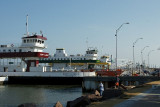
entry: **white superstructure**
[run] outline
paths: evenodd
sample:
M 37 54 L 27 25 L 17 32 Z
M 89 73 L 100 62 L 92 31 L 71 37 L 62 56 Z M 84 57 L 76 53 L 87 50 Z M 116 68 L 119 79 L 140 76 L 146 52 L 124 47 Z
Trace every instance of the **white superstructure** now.
M 42 51 L 46 48 L 47 48 L 46 43 L 47 38 L 43 36 L 42 31 L 40 35 L 37 34 L 29 35 L 28 28 L 28 14 L 27 16 L 26 31 L 26 35 L 23 35 L 25 36 L 21 38 L 22 40 L 21 44 L 20 45 L 10 44 L 4 44 L 0 45 L 0 76 L 24 76 L 39 77 L 43 76 L 52 77 L 66 77 L 64 76 L 71 77 L 76 77 L 91 76 L 95 75 L 95 73 L 85 72 L 86 73 L 80 72 L 78 72 L 70 73 L 74 71 L 70 70 L 71 72 L 62 73 L 61 69 L 60 71 L 59 69 L 58 72 L 52 72 L 55 70 L 53 70 L 55 66 L 57 67 L 61 66 L 59 64 L 52 66 L 47 66 L 45 65 L 43 66 L 39 64 L 39 59 L 48 60 L 53 59 L 58 61 L 59 60 L 76 60 L 79 58 L 83 59 L 83 60 L 87 59 L 88 60 L 96 60 L 96 55 L 97 55 L 96 51 L 92 50 L 91 52 L 87 51 L 88 53 L 84 56 L 82 57 L 78 55 L 77 57 L 72 56 L 67 56 L 64 49 L 57 49 L 55 54 L 51 58 L 51 55 L 49 58 L 49 53 L 46 53 Z
M 80 70 L 91 69 L 95 69 L 102 68 L 103 65 L 103 68 L 106 64 L 108 68 L 109 63 L 110 65 L 109 58 L 108 56 L 102 56 L 99 60 L 98 57 L 98 50 L 93 48 L 88 48 L 85 54 L 83 55 L 79 54 L 75 55 L 67 55 L 67 54 L 64 48 L 57 48 L 55 54 L 53 55 L 48 56 L 50 57 L 43 59 L 45 58 L 41 58 L 40 61 L 40 63 L 49 63 L 49 67 L 50 65 L 54 71 L 63 70 L 63 71 L 72 70 L 70 69 L 74 70 L 78 70 L 82 71 Z
M 33 34 L 34 35 L 29 35 L 28 28 L 28 14 L 27 16 L 27 21 L 26 26 L 27 30 L 26 31 L 26 36 L 25 34 L 23 38 L 22 36 L 22 41 L 20 45 L 14 44 L 0 44 L 0 72 L 29 72 L 33 70 L 33 69 L 38 71 L 42 70 L 43 72 L 43 68 L 41 67 L 39 67 L 39 58 L 48 58 L 49 54 L 44 52 L 43 53 L 43 49 L 47 48 L 45 43 L 47 39 L 47 38 L 43 36 L 42 32 L 41 31 L 41 35 Z

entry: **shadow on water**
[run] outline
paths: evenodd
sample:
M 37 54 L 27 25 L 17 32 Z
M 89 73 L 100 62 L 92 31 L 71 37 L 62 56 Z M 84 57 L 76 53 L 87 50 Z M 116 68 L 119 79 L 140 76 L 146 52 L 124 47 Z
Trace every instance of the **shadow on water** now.
M 73 100 L 79 97 L 83 94 L 82 91 L 81 86 L 67 85 L 0 85 L 0 107 L 16 107 L 21 104 L 26 103 L 31 103 L 35 104 L 39 107 L 53 107 L 54 104 L 58 101 L 60 101 L 64 106 L 65 107 L 67 102 L 68 101 Z

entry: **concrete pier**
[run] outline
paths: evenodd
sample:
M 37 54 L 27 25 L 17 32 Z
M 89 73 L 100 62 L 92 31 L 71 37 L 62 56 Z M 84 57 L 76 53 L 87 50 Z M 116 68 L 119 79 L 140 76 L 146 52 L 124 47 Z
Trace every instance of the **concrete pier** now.
M 8 83 L 8 77 L 6 76 L 4 77 L 0 77 L 0 84 L 4 84 Z
M 96 81 L 83 81 L 82 84 L 82 89 L 83 91 L 87 91 L 96 90 L 98 87 L 98 82 Z
M 58 72 L 0 72 L 0 76 L 7 76 L 8 78 L 8 83 L 11 84 L 34 84 L 41 85 L 39 84 L 48 85 L 82 85 L 83 77 L 95 76 L 95 72 L 60 72 L 56 71 Z M 94 86 L 93 84 L 90 86 Z
M 98 90 L 98 85 L 100 82 L 100 80 L 103 84 L 105 89 L 108 88 L 114 87 L 117 80 L 117 77 L 104 77 L 99 76 L 95 77 L 85 77 L 83 78 L 82 89 L 83 91 Z M 127 86 L 132 85 L 136 86 L 141 85 L 148 82 L 153 81 L 155 81 L 160 80 L 160 77 L 150 76 L 127 76 L 125 77 L 124 75 L 123 77 L 119 77 L 119 83 L 124 85 Z

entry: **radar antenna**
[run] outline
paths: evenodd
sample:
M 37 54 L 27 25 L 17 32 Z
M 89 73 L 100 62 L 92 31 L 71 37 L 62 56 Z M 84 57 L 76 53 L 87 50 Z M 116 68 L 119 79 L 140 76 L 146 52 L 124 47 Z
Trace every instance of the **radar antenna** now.
M 42 30 L 40 30 L 40 33 L 43 37 L 43 33 Z

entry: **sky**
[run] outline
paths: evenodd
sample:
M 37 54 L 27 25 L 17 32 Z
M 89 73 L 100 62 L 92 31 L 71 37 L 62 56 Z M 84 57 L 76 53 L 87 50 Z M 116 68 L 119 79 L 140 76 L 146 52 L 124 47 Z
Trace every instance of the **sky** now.
M 141 51 L 144 47 L 149 46 L 143 50 L 143 58 L 148 65 L 148 53 L 150 61 L 149 59 L 150 66 L 160 67 L 160 50 L 157 49 L 160 47 L 160 7 L 160 0 L 0 0 L 0 37 L 1 35 L 0 44 L 21 43 L 21 39 L 26 32 L 26 16 L 28 13 L 28 27 L 30 34 L 35 33 L 39 33 L 41 29 L 45 37 L 47 37 L 47 44 L 48 48 L 44 51 L 54 55 L 56 48 L 65 48 L 67 54 L 84 54 L 88 47 L 97 48 L 99 56 L 104 55 L 112 56 L 114 60 L 116 53 L 116 41 L 115 34 L 117 29 L 124 23 L 128 22 L 131 24 L 124 24 L 119 30 L 117 34 L 117 40 L 118 48 L 117 46 L 118 64 L 120 65 L 122 61 L 133 61 L 133 43 L 139 38 L 143 38 L 138 41 L 135 45 L 135 62 L 141 63 Z M 150 53 L 151 50 L 155 50 Z

